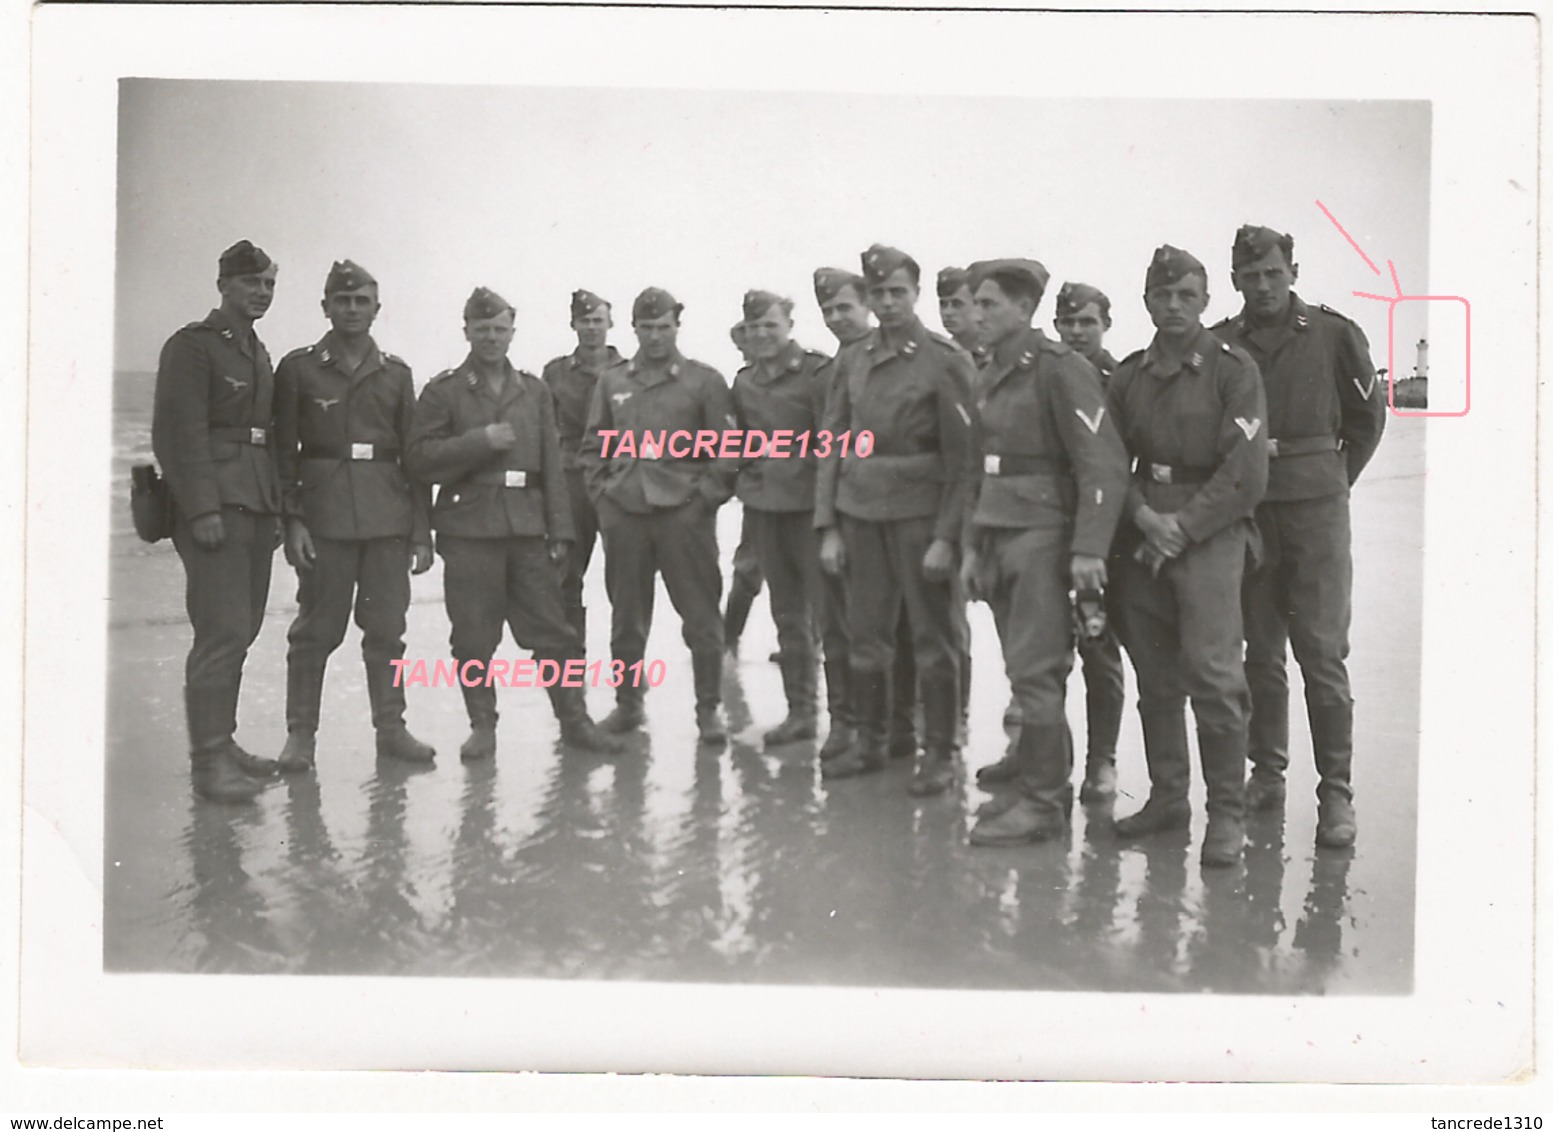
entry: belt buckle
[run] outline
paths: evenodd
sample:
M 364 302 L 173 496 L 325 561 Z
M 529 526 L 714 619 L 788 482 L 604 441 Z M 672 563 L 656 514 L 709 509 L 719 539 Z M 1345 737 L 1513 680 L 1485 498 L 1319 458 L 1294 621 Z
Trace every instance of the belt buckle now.
M 250 444 L 261 446 L 265 444 L 267 438 L 265 429 L 261 427 L 250 427 Z
M 1170 465 L 1158 464 L 1151 464 L 1150 468 L 1151 472 L 1151 477 L 1156 483 L 1167 484 L 1172 484 L 1172 471 Z
M 527 475 L 526 471 L 508 470 L 505 473 L 505 486 L 509 488 L 521 488 L 527 486 Z
M 350 446 L 350 458 L 353 460 L 372 460 L 374 455 L 374 446 L 370 443 L 361 443 L 353 442 Z
M 996 476 L 1000 473 L 1000 469 L 1001 459 L 1000 455 L 990 454 L 984 455 L 984 474 Z
M 1267 443 L 1270 457 L 1277 457 L 1279 454 L 1279 443 L 1277 439 L 1269 438 Z

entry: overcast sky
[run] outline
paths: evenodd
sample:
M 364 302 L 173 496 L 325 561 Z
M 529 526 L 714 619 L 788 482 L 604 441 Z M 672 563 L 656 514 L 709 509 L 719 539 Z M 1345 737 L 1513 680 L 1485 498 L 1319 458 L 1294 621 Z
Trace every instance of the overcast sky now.
M 1240 307 L 1228 277 L 1229 246 L 1239 223 L 1261 222 L 1293 233 L 1303 295 L 1351 314 L 1367 329 L 1377 365 L 1385 365 L 1387 305 L 1351 297 L 1352 290 L 1390 292 L 1315 206 L 1320 198 L 1382 268 L 1393 258 L 1406 291 L 1426 294 L 1430 115 L 1427 102 L 1084 100 L 125 79 L 121 86 L 115 363 L 121 369 L 153 369 L 165 337 L 216 304 L 215 259 L 235 239 L 252 238 L 281 264 L 276 303 L 258 328 L 274 356 L 317 339 L 327 329 L 317 302 L 331 261 L 350 256 L 379 277 L 384 308 L 374 335 L 413 366 L 419 383 L 464 357 L 460 308 L 474 285 L 493 286 L 518 307 L 514 362 L 532 371 L 573 345 L 566 314 L 570 290 L 587 286 L 616 304 L 615 343 L 630 354 L 629 302 L 645 285 L 667 286 L 686 306 L 681 348 L 732 375 L 736 357 L 726 336 L 747 287 L 772 289 L 798 300 L 796 337 L 817 349 L 832 346 L 812 299 L 811 270 L 824 264 L 857 270 L 860 251 L 877 239 L 912 252 L 924 269 L 923 321 L 939 328 L 931 278 L 942 265 L 1004 255 L 1034 256 L 1053 273 L 1036 322 L 1049 331 L 1056 289 L 1065 278 L 1092 282 L 1112 295 L 1115 327 L 1107 344 L 1118 357 L 1146 343 L 1151 330 L 1139 296 L 1151 250 L 1164 241 L 1191 250 L 1210 268 L 1210 322 Z M 1399 324 L 1398 343 L 1415 341 L 1422 324 Z M 1411 368 L 1412 351 L 1399 348 L 1398 369 Z

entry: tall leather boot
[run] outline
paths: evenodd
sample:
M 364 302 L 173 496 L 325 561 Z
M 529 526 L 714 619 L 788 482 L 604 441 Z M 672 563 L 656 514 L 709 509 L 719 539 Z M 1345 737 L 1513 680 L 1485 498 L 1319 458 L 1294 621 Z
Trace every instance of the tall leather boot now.
M 235 734 L 237 727 L 237 711 L 240 692 L 240 677 L 221 689 L 218 701 L 221 707 L 221 726 L 228 736 L 228 756 L 244 773 L 257 778 L 265 779 L 278 776 L 281 769 L 278 760 L 255 755 L 242 748 L 236 741 Z
M 968 649 L 959 656 L 958 683 L 958 711 L 956 720 L 955 743 L 957 749 L 963 749 L 968 740 L 969 714 L 969 706 L 971 687 L 972 659 Z
M 435 750 L 409 732 L 404 722 L 405 698 L 403 686 L 395 686 L 393 669 L 386 658 L 364 658 L 367 688 L 376 738 L 376 752 L 379 757 L 414 763 L 431 763 L 435 757 Z
M 1085 775 L 1079 796 L 1081 803 L 1094 804 L 1114 799 L 1116 783 L 1116 766 L 1115 755 L 1123 708 L 1123 698 L 1111 687 L 1089 687 L 1086 683 L 1086 712 L 1088 739 Z
M 918 740 L 915 714 L 919 695 L 915 659 L 908 631 L 898 631 L 891 685 L 893 690 L 889 710 L 887 749 L 891 758 L 912 758 L 918 752 Z
M 224 709 L 213 690 L 186 687 L 184 691 L 187 723 L 190 738 L 191 784 L 196 796 L 213 802 L 234 804 L 250 802 L 265 789 L 265 782 L 243 772 L 231 757 L 231 736 L 224 723 Z
M 1199 728 L 1198 739 L 1207 796 L 1208 822 L 1200 858 L 1204 867 L 1231 867 L 1241 860 L 1245 842 L 1245 783 L 1246 739 L 1244 730 L 1212 731 Z
M 288 736 L 277 760 L 278 768 L 285 773 L 305 773 L 315 766 L 315 735 L 319 719 L 324 670 L 324 665 L 311 655 L 288 655 L 287 669 L 286 713 Z
M 465 762 L 477 762 L 493 758 L 496 752 L 496 732 L 497 714 L 495 689 L 482 685 L 474 687 L 461 687 L 472 732 L 460 747 L 460 759 Z
M 693 651 L 692 656 L 698 737 L 701 744 L 721 744 L 727 740 L 727 731 L 721 710 L 722 652 L 714 650 Z
M 956 734 L 959 723 L 959 683 L 957 674 L 942 675 L 936 672 L 921 681 L 925 739 L 925 749 L 917 758 L 913 775 L 907 787 L 908 793 L 920 797 L 937 795 L 948 789 L 953 783 Z
M 631 685 L 631 665 L 642 661 L 641 656 L 618 655 L 612 659 L 622 662 L 625 667 L 625 675 L 620 686 L 616 690 L 616 707 L 599 723 L 603 730 L 618 734 L 640 727 L 645 720 L 645 713 L 643 707 L 645 688 Z
M 1351 704 L 1315 704 L 1308 707 L 1317 774 L 1318 820 L 1315 842 L 1321 847 L 1346 848 L 1356 840 L 1356 824 L 1352 801 L 1351 771 L 1352 755 L 1353 710 Z
M 548 691 L 553 711 L 560 725 L 562 743 L 569 747 L 601 754 L 617 754 L 624 750 L 624 742 L 600 728 L 589 715 L 583 689 L 551 686 Z
M 824 666 L 829 719 L 829 732 L 820 752 L 821 761 L 826 762 L 839 757 L 846 753 L 854 744 L 856 735 L 851 699 L 849 664 L 840 661 L 825 659 Z
M 744 571 L 734 570 L 723 620 L 725 648 L 736 652 L 754 602 L 760 591 L 760 585 L 752 585 Z
M 1118 837 L 1133 838 L 1189 826 L 1191 814 L 1188 798 L 1190 779 L 1190 760 L 1183 703 L 1171 709 L 1145 711 L 1140 709 L 1150 781 L 1149 797 L 1142 808 L 1133 814 L 1115 821 L 1113 827 Z
M 764 742 L 768 747 L 811 739 L 817 734 L 817 675 L 815 658 L 808 640 L 801 645 L 783 651 L 779 662 L 788 709 L 787 718 L 764 734 Z
M 886 760 L 885 739 L 891 692 L 889 673 L 866 671 L 854 667 L 849 675 L 855 714 L 856 742 L 845 754 L 822 764 L 822 777 L 826 779 L 842 779 L 883 770 Z
M 1005 846 L 1039 842 L 1059 836 L 1067 829 L 1072 800 L 1070 778 L 1072 767 L 1072 745 L 1066 724 L 1022 725 L 1015 755 L 1020 765 L 1019 793 L 1009 806 L 988 809 L 969 834 L 970 844 L 982 846 Z
M 1289 722 L 1288 685 L 1264 679 L 1249 680 L 1252 705 L 1247 752 L 1251 772 L 1246 788 L 1246 804 L 1249 811 L 1268 811 L 1282 807 L 1286 798 L 1285 774 L 1288 762 Z

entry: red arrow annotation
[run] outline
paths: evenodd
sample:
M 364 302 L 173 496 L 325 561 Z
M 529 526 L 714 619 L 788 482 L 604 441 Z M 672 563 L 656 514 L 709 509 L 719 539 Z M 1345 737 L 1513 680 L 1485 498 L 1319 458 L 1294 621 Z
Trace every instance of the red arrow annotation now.
M 1464 297 L 1452 295 L 1406 295 L 1402 290 L 1394 263 L 1388 259 L 1387 263 L 1395 294 L 1385 295 L 1361 291 L 1352 292 L 1354 296 L 1388 303 L 1388 407 L 1392 414 L 1401 417 L 1458 417 L 1466 415 L 1471 406 L 1470 303 Z M 1395 402 L 1396 363 L 1395 346 L 1395 317 L 1397 305 L 1404 302 L 1454 302 L 1462 304 L 1464 323 L 1463 367 L 1464 379 L 1464 402 L 1460 410 L 1414 410 L 1398 409 Z M 1381 271 L 1325 205 L 1318 199 L 1315 203 L 1376 275 L 1381 275 Z

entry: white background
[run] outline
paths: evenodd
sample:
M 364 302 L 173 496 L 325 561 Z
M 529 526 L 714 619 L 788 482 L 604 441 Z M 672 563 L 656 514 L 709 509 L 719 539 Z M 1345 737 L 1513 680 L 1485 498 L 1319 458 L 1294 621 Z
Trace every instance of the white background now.
M 1498 1082 L 1530 1071 L 1534 556 L 1536 40 L 1531 20 L 1410 17 L 1039 16 L 873 13 L 366 9 L 181 9 L 44 8 L 35 17 L 31 363 L 27 399 L 27 715 L 20 1029 L 23 1061 L 34 1065 L 505 1068 L 1134 1079 Z M 121 75 L 733 90 L 824 90 L 942 95 L 1431 100 L 1429 293 L 1465 295 L 1473 304 L 1474 405 L 1470 415 L 1430 426 L 1416 988 L 1407 999 L 1303 1000 L 670 987 L 430 980 L 105 977 L 100 972 L 101 769 L 109 430 L 107 378 L 114 361 L 107 292 L 114 247 L 117 79 Z M 158 1083 L 91 1075 L 66 1089 L 34 1073 L 19 1078 L 30 1106 L 80 1112 L 68 1098 L 86 1083 L 137 1108 L 284 1107 L 325 1103 L 319 1078 Z M 572 1082 L 442 1080 L 428 1086 L 377 1077 L 344 1079 L 328 1102 L 343 1107 L 414 1107 L 417 1088 L 431 1105 L 579 1101 Z M 1276 182 L 1289 159 L 1277 140 L 1234 133 L 1201 112 L 1171 125 L 1171 141 L 1198 154 L 1205 193 L 1251 163 Z M 902 1085 L 860 1095 L 895 1104 L 1151 1105 L 1161 1098 L 1073 1091 L 923 1092 Z M 899 137 L 902 163 L 836 171 L 884 196 L 910 191 L 907 169 L 960 173 L 938 155 L 939 138 Z M 705 256 L 725 251 L 702 244 L 694 198 L 678 213 L 642 217 Z M 1234 223 L 1260 217 L 1239 202 L 1197 242 L 1220 273 Z M 829 243 L 839 264 L 877 237 L 911 247 L 912 232 L 858 232 L 852 222 Z M 812 1083 L 780 1095 L 801 1104 L 849 1104 L 844 1087 Z M 1219 1107 L 1301 1103 L 1309 1094 L 1283 1092 L 1198 1101 Z M 683 1099 L 672 1087 L 637 1083 L 585 1095 Z M 1523 1092 L 1473 1093 L 1468 1107 L 1524 1110 Z M 408 189 L 426 210 L 442 196 L 434 168 Z M 1397 1095 L 1346 1093 L 1316 1103 L 1395 1106 Z M 348 249 L 314 249 L 300 289 Z M 559 304 L 578 279 L 554 277 L 532 301 Z M 719 338 L 738 311 L 722 287 L 686 313 L 726 302 Z M 1431 1092 L 1417 1099 L 1436 1113 L 1462 1107 L 1462 1095 Z M 1382 222 L 1327 202 L 1357 235 Z M 1385 290 L 1354 256 L 1351 289 Z M 749 283 L 800 290 L 788 277 Z

